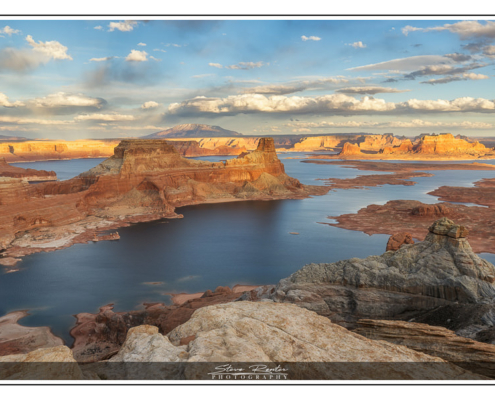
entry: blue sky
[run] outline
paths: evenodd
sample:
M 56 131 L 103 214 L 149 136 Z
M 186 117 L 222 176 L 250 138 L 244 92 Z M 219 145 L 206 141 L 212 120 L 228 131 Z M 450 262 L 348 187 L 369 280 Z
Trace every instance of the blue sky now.
M 121 137 L 135 137 L 155 132 L 180 123 L 206 123 L 254 135 L 341 133 L 351 132 L 392 133 L 402 135 L 448 132 L 477 136 L 495 136 L 495 104 L 494 99 L 495 22 L 467 20 L 353 20 L 198 20 L 194 21 L 164 20 L 136 21 L 112 20 L 2 20 L 0 24 L 0 135 L 66 139 Z

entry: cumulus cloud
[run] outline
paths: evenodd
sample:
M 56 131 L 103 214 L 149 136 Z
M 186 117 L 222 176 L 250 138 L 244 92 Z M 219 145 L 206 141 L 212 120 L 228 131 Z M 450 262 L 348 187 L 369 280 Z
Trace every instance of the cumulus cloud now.
M 155 108 L 159 106 L 159 103 L 158 103 L 154 101 L 147 101 L 140 107 L 143 109 L 150 109 Z
M 437 79 L 433 79 L 426 81 L 421 82 L 419 83 L 425 84 L 429 84 L 433 85 L 438 84 L 442 84 L 449 83 L 455 81 L 478 80 L 489 79 L 489 77 L 485 75 L 481 74 L 469 73 L 465 73 L 461 75 L 457 75 L 449 76 Z
M 359 100 L 343 94 L 336 94 L 314 97 L 303 97 L 295 96 L 291 97 L 281 96 L 273 96 L 267 97 L 260 94 L 245 94 L 241 95 L 228 96 L 227 98 L 209 98 L 202 96 L 197 97 L 193 99 L 171 104 L 168 109 L 171 114 L 219 114 L 260 113 L 353 113 L 377 111 L 380 112 L 393 110 L 396 106 L 392 103 L 388 103 L 381 99 L 376 99 L 369 97 L 364 97 Z
M 380 93 L 398 93 L 407 92 L 411 90 L 401 90 L 393 88 L 376 86 L 364 86 L 362 87 L 350 87 L 339 89 L 335 92 L 346 94 L 367 94 L 372 95 Z
M 259 61 L 260 62 L 240 62 L 237 64 L 226 66 L 221 65 L 223 64 L 215 63 L 210 63 L 207 65 L 217 68 L 222 68 L 234 70 L 248 70 L 261 67 L 270 64 Z
M 402 28 L 402 33 L 407 36 L 410 32 L 421 31 L 419 32 L 442 31 L 449 31 L 459 35 L 460 39 L 464 40 L 472 38 L 495 38 L 495 21 L 487 21 L 483 24 L 477 21 L 461 21 L 453 24 L 445 24 L 442 26 L 423 28 L 414 27 L 409 25 Z
M 108 26 L 108 30 L 109 32 L 113 32 L 114 30 L 118 30 L 122 32 L 127 32 L 132 31 L 137 24 L 137 21 L 127 20 L 128 21 L 114 22 L 110 22 Z
M 484 55 L 490 57 L 490 58 L 494 58 L 495 56 L 495 45 L 489 45 L 482 48 L 482 51 Z
M 29 102 L 30 106 L 45 108 L 68 107 L 90 107 L 101 108 L 105 103 L 104 99 L 91 97 L 81 94 L 74 94 L 62 92 L 51 94 L 44 97 L 34 99 Z
M 4 26 L 6 27 L 0 29 L 0 34 L 5 34 L 9 36 L 12 36 L 12 34 L 20 34 L 21 32 L 20 30 L 14 29 L 7 25 L 8 26 Z
M 353 70 L 357 71 L 362 70 L 388 70 L 411 71 L 419 69 L 429 65 L 440 64 L 449 64 L 455 62 L 450 57 L 435 55 L 425 55 L 423 56 L 415 56 L 404 58 L 391 60 L 383 62 L 350 68 L 347 70 Z
M 19 101 L 11 102 L 5 94 L 1 93 L 0 94 L 0 106 L 11 108 L 14 107 L 21 107 L 25 105 L 23 102 Z
M 495 101 L 479 98 L 464 97 L 451 100 L 425 100 L 411 99 L 407 101 L 398 103 L 387 102 L 384 100 L 366 96 L 359 99 L 339 93 L 335 94 L 313 97 L 294 96 L 290 97 L 284 96 L 266 96 L 259 94 L 246 94 L 229 96 L 225 98 L 217 98 L 200 96 L 178 103 L 172 103 L 168 109 L 169 114 L 184 115 L 231 115 L 253 113 L 269 113 L 338 115 L 388 113 L 393 114 L 425 112 L 423 113 L 439 112 L 471 112 L 490 113 L 495 112 Z
M 364 44 L 360 41 L 356 41 L 358 42 L 350 43 L 349 43 L 345 45 L 351 46 L 355 48 L 365 48 L 368 46 Z
M 104 121 L 108 122 L 121 121 L 132 121 L 136 119 L 133 115 L 113 114 L 83 114 L 75 117 L 74 120 L 77 121 Z
M 150 56 L 150 60 L 151 59 L 158 62 L 163 60 L 161 59 L 153 57 L 155 56 Z
M 144 51 L 135 50 L 131 50 L 130 54 L 127 56 L 125 60 L 127 61 L 140 62 L 147 61 L 147 57 L 148 53 Z
M 95 26 L 94 29 L 97 30 L 103 30 L 103 27 L 99 25 L 100 26 Z
M 464 97 L 451 100 L 422 100 L 412 99 L 400 104 L 401 108 L 419 111 L 434 112 L 495 112 L 495 101 L 479 98 Z
M 302 35 L 304 36 L 301 36 L 302 41 L 320 41 L 321 39 L 320 37 L 314 36 L 309 36 L 309 37 Z
M 140 46 L 147 46 L 146 43 L 143 43 L 141 42 L 136 45 Z
M 26 36 L 26 40 L 30 46 L 32 46 L 33 50 L 47 56 L 52 59 L 61 60 L 67 59 L 72 60 L 71 56 L 67 54 L 68 48 L 57 41 L 53 41 L 41 42 L 43 41 L 35 42 L 31 35 Z

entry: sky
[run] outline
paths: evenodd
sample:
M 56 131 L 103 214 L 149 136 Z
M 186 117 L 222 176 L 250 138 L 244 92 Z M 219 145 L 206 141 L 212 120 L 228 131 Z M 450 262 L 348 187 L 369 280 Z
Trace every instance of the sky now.
M 474 137 L 495 136 L 494 64 L 495 60 L 495 21 L 491 20 L 125 20 L 96 20 L 0 20 L 0 135 L 71 140 L 94 138 L 139 137 L 183 123 L 200 123 L 219 126 L 249 135 L 312 134 L 369 132 L 413 136 L 423 133 L 455 133 Z

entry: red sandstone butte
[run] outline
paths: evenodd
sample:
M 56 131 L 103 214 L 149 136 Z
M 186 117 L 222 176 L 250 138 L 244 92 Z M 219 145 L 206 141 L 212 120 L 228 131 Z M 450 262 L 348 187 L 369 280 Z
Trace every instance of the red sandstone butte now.
M 0 180 L 0 250 L 4 250 L 4 256 L 17 257 L 39 251 L 50 251 L 90 240 L 96 232 L 124 226 L 129 223 L 164 218 L 182 217 L 174 212 L 176 207 L 205 203 L 250 200 L 295 199 L 327 193 L 330 188 L 303 185 L 297 180 L 286 175 L 283 164 L 276 155 L 273 138 L 261 138 L 258 143 L 257 149 L 224 162 L 211 162 L 186 159 L 180 156 L 176 149 L 164 140 L 123 140 L 114 150 L 114 155 L 89 171 L 67 181 L 41 183 L 33 186 L 17 179 Z

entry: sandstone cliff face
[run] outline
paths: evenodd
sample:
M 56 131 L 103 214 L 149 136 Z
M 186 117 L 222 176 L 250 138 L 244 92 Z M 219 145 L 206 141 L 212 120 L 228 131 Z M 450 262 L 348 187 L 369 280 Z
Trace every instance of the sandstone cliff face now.
M 117 146 L 120 140 L 79 140 L 77 141 L 44 141 L 0 142 L 0 157 L 3 157 L 8 162 L 40 161 L 47 160 L 62 160 L 78 158 L 100 158 L 112 156 L 114 147 Z
M 421 137 L 418 143 L 413 145 L 410 141 L 404 142 L 399 147 L 388 147 L 384 149 L 383 154 L 390 154 L 411 153 L 421 155 L 441 155 L 445 156 L 468 155 L 474 156 L 487 154 L 493 152 L 493 149 L 486 148 L 484 145 L 478 142 L 471 143 L 466 140 L 456 138 L 451 134 L 443 134 L 439 135 L 426 135 Z
M 363 154 L 361 151 L 360 147 L 358 145 L 347 142 L 346 142 L 343 147 L 340 153 L 339 152 L 339 156 L 344 156 L 353 155 L 351 156 Z
M 387 147 L 392 147 L 399 146 L 405 141 L 396 137 L 392 134 L 385 134 L 383 135 L 367 135 L 363 136 L 364 140 L 359 143 L 359 147 L 363 150 L 375 151 L 379 151 Z
M 453 303 L 492 303 L 495 296 L 495 266 L 474 254 L 467 240 L 465 229 L 446 218 L 442 218 L 430 227 L 430 232 L 423 242 L 401 246 L 396 252 L 388 252 L 380 256 L 372 256 L 365 259 L 351 259 L 329 264 L 309 264 L 287 278 L 280 281 L 272 298 L 279 302 L 291 302 L 317 312 L 345 325 L 352 326 L 357 318 L 406 318 L 418 312 Z
M 57 180 L 56 172 L 51 171 L 37 170 L 28 168 L 27 169 L 16 167 L 9 165 L 3 157 L 0 157 L 0 177 L 4 177 L 17 178 L 28 182 Z
M 131 221 L 146 220 L 178 216 L 174 211 L 176 207 L 200 203 L 258 199 L 263 200 L 306 197 L 311 194 L 325 194 L 329 188 L 303 185 L 295 179 L 289 177 L 285 174 L 283 165 L 276 155 L 273 138 L 261 138 L 254 152 L 244 153 L 235 159 L 216 163 L 186 159 L 180 156 L 173 146 L 162 140 L 124 140 L 114 150 L 114 155 L 86 173 L 67 181 L 41 184 L 31 187 L 20 180 L 9 178 L 0 178 L 0 239 L 1 250 L 12 246 L 18 248 L 10 250 L 15 257 L 44 249 L 68 246 L 76 240 L 83 243 L 90 239 L 82 234 L 87 230 L 122 226 Z
M 170 140 L 169 143 L 174 146 L 177 151 L 181 156 L 186 157 L 194 157 L 211 156 L 218 155 L 216 156 L 227 155 L 239 155 L 248 150 L 244 147 L 232 147 L 225 145 L 221 145 L 211 148 L 201 147 L 200 142 L 196 141 L 188 141 L 176 140 L 174 141 Z

